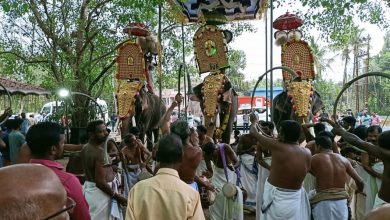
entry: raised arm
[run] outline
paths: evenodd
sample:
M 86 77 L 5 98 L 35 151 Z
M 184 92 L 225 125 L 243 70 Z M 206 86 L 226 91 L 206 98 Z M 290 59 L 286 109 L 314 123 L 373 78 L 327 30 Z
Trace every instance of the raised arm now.
M 270 148 L 277 147 L 276 143 L 275 145 L 275 140 L 272 138 L 265 137 L 265 136 L 258 132 L 258 131 L 254 125 L 251 125 L 250 130 L 250 134 L 254 136 L 253 137 L 257 139 L 257 141 L 261 143 L 262 148 L 266 149 L 267 151 Z
M 264 161 L 262 153 L 262 147 L 260 143 L 258 142 L 256 146 L 257 147 L 256 158 L 258 163 L 263 167 L 269 170 L 270 170 L 270 165 L 269 165 Z
M 315 137 L 310 133 L 309 128 L 314 126 L 314 124 L 310 123 L 306 124 L 302 124 L 302 129 L 306 139 L 306 143 L 307 143 L 315 139 Z
M 336 134 L 341 136 L 344 140 L 350 144 L 359 148 L 378 158 L 382 159 L 385 155 L 390 156 L 390 152 L 386 152 L 381 149 L 381 148 L 370 143 L 362 140 L 360 138 L 353 134 L 348 132 L 339 126 L 334 128 L 332 132 Z
M 367 153 L 362 153 L 362 165 L 365 171 L 369 173 L 372 176 L 377 178 L 382 179 L 383 175 L 377 172 L 370 166 L 369 159 L 369 154 Z
M 168 134 L 170 131 L 170 118 L 175 107 L 176 107 L 181 104 L 182 98 L 180 93 L 178 93 L 175 97 L 175 101 L 172 102 L 171 106 L 170 106 L 162 117 L 159 123 L 160 127 L 161 130 L 163 135 Z

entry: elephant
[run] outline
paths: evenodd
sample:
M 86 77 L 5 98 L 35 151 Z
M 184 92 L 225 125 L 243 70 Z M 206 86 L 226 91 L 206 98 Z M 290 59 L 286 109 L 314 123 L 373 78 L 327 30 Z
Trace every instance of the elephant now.
M 230 103 L 230 112 L 226 127 L 221 136 L 222 143 L 230 143 L 231 134 L 233 126 L 234 120 L 237 114 L 238 102 L 238 96 L 231 84 L 229 80 L 225 80 L 222 93 L 225 94 L 231 92 L 231 103 L 224 101 L 223 95 L 218 96 L 218 107 L 219 119 L 221 126 L 225 117 L 228 112 L 229 105 Z M 194 94 L 191 98 L 191 100 L 200 102 L 201 109 L 204 115 L 205 123 L 206 126 L 209 126 L 210 122 L 216 123 L 216 116 L 213 121 L 211 117 L 207 116 L 205 113 L 205 109 L 204 105 L 205 99 L 204 95 L 202 93 L 202 89 L 205 83 L 201 83 L 193 88 L 193 92 Z
M 289 99 L 286 91 L 283 91 L 283 92 L 277 95 L 273 100 L 273 120 L 275 124 L 277 129 L 279 130 L 279 126 L 282 121 L 287 120 L 294 120 L 300 123 L 302 123 L 302 119 L 298 117 L 295 113 L 293 109 L 293 105 Z M 319 93 L 316 91 L 314 91 L 314 95 L 311 104 L 310 112 L 307 117 L 303 118 L 305 123 L 309 123 L 314 115 L 321 110 L 324 106 Z
M 134 112 L 130 113 L 129 117 L 122 120 L 122 137 L 128 133 L 130 126 L 136 126 L 140 131 L 140 139 L 144 140 L 146 134 L 147 137 L 147 143 L 148 149 L 152 149 L 152 133 L 154 138 L 154 142 L 157 142 L 159 133 L 158 130 L 159 121 L 166 111 L 166 107 L 163 101 L 156 95 L 149 92 L 143 87 L 135 99 L 134 108 Z M 132 119 L 133 115 L 135 118 L 135 125 L 132 125 Z

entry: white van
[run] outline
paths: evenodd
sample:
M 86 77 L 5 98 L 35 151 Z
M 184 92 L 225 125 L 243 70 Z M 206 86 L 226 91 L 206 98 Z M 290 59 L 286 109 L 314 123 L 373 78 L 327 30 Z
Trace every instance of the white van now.
M 65 109 L 64 102 L 62 101 L 53 101 L 51 102 L 45 103 L 42 108 L 40 114 L 43 116 L 42 121 L 44 121 L 48 120 L 52 114 L 59 111 L 63 111 L 64 113 Z M 100 107 L 104 115 L 105 122 L 109 122 L 108 107 L 106 101 L 98 98 L 96 101 Z M 96 118 L 98 119 L 102 119 L 100 114 L 99 109 L 96 109 L 97 113 Z
M 250 106 L 247 107 L 243 107 L 238 109 L 237 114 L 237 127 L 240 129 L 244 128 L 243 127 L 243 116 L 246 111 L 249 115 L 251 111 L 251 110 Z M 265 107 L 257 107 L 252 109 L 255 110 L 255 111 L 258 117 L 259 121 L 266 121 L 267 116 L 266 109 Z M 271 113 L 271 109 L 268 109 L 268 121 L 271 121 L 270 115 Z M 249 124 L 250 126 L 250 121 Z

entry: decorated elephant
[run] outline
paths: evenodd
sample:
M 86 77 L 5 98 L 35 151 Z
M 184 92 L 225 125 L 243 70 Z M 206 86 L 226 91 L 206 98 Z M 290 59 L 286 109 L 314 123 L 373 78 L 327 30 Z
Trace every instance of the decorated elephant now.
M 138 23 L 130 23 L 123 31 L 129 35 L 129 40 L 125 41 L 119 46 L 117 60 L 117 91 L 118 115 L 122 123 L 121 134 L 123 135 L 127 134 L 130 126 L 135 126 L 139 128 L 141 133 L 139 137 L 143 140 L 146 133 L 149 146 L 151 148 L 152 133 L 154 133 L 154 140 L 158 141 L 158 122 L 166 110 L 165 104 L 161 101 L 159 97 L 154 94 L 153 88 L 152 72 L 156 63 L 152 61 L 158 52 L 158 44 L 156 38 L 151 35 L 145 25 Z M 135 125 L 132 119 L 134 117 Z
M 158 126 L 160 118 L 165 114 L 166 108 L 165 104 L 162 102 L 158 96 L 147 91 L 144 88 L 140 90 L 139 94 L 136 95 L 134 105 L 134 112 L 130 113 L 128 117 L 122 119 L 122 135 L 127 134 L 131 126 L 136 126 L 140 131 L 140 139 L 144 140 L 146 134 L 147 140 L 148 148 L 152 148 L 152 136 L 156 143 L 158 139 Z M 134 117 L 135 124 L 132 123 L 132 117 Z
M 321 110 L 324 106 L 319 93 L 316 91 L 313 92 L 313 94 L 309 109 L 310 109 L 306 117 L 302 117 L 297 114 L 296 113 L 293 108 L 293 103 L 291 102 L 291 98 L 289 98 L 287 91 L 283 91 L 283 92 L 277 95 L 273 100 L 273 120 L 275 124 L 277 129 L 279 129 L 279 125 L 282 121 L 287 120 L 294 120 L 301 123 L 309 123 L 314 115 Z
M 212 122 L 216 125 L 217 117 L 219 117 L 219 122 L 220 122 L 215 134 L 217 139 L 221 139 L 222 143 L 230 143 L 230 139 L 234 120 L 237 114 L 238 102 L 238 98 L 237 94 L 234 90 L 231 83 L 225 75 L 221 73 L 221 74 L 210 75 L 205 78 L 204 82 L 194 87 L 193 90 L 194 96 L 191 97 L 191 100 L 200 102 L 201 109 L 203 113 L 206 127 Z

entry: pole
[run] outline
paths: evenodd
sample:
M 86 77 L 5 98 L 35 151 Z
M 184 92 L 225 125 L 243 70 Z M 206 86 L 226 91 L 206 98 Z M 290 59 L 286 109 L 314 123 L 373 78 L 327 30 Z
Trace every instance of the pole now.
M 267 19 L 268 15 L 268 11 L 265 16 L 266 21 L 265 22 L 265 71 L 269 70 L 268 69 L 268 23 Z M 268 75 L 266 75 L 266 100 L 266 107 L 265 105 L 266 111 L 266 121 L 268 122 L 269 111 L 268 106 Z
M 369 67 L 370 51 L 370 41 L 371 39 L 369 34 L 367 40 L 368 41 L 367 44 L 367 54 L 366 65 L 366 69 L 365 73 L 368 73 L 369 71 Z M 365 84 L 365 103 L 367 103 L 367 105 L 364 107 L 367 107 L 368 110 L 368 100 L 369 101 L 368 97 L 369 91 L 368 93 L 369 85 L 369 79 L 367 76 L 365 79 L 366 83 Z
M 273 31 L 272 27 L 273 17 L 273 0 L 270 0 L 270 38 L 270 69 L 273 69 Z M 273 73 L 271 70 L 270 81 L 270 95 L 271 101 L 270 99 L 271 109 L 271 121 L 274 121 L 274 115 L 273 98 Z
M 184 24 L 183 22 L 181 26 L 182 36 L 182 55 L 183 69 L 183 73 L 184 81 L 183 79 L 184 93 L 184 109 L 185 119 L 187 122 L 187 102 L 186 85 L 186 72 L 185 55 L 185 47 L 184 30 Z
M 161 29 L 162 17 L 162 6 L 163 5 L 159 4 L 159 9 L 158 13 L 159 18 L 158 29 L 158 64 L 159 82 L 159 92 L 160 104 L 161 106 L 162 94 L 162 60 L 161 47 L 162 33 Z M 159 110 L 160 109 L 162 108 L 159 106 Z M 159 113 L 161 112 L 160 110 Z

